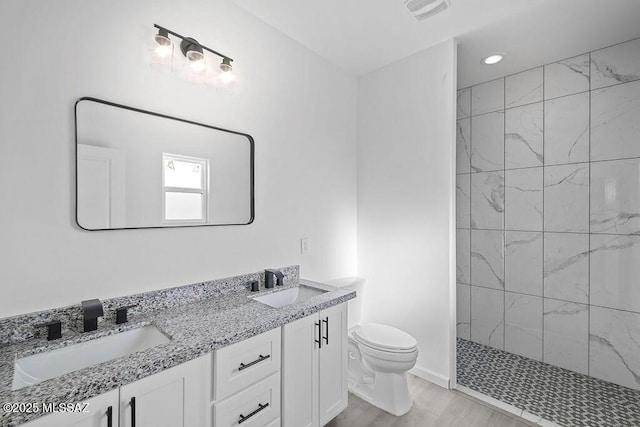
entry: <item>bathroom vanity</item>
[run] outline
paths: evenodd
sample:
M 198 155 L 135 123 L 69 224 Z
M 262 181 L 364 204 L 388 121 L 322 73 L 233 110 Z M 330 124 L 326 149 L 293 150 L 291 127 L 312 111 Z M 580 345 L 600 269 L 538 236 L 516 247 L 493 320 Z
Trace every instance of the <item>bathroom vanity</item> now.
M 285 285 L 252 293 L 246 289 L 254 274 L 133 296 L 104 302 L 106 319 L 102 319 L 97 331 L 83 334 L 64 330 L 62 339 L 49 341 L 44 338 L 34 338 L 0 346 L 0 402 L 5 403 L 23 403 L 33 405 L 30 412 L 25 406 L 0 414 L 0 426 L 51 427 L 175 427 L 280 426 L 295 427 L 324 425 L 347 407 L 347 301 L 355 296 L 354 292 L 299 279 L 297 266 L 286 269 Z M 16 382 L 14 372 L 24 367 L 29 371 L 29 357 L 46 357 L 52 367 L 56 365 L 55 352 L 68 351 L 67 363 L 97 352 L 90 347 L 104 341 L 112 348 L 122 345 L 120 337 L 147 328 L 156 328 L 168 337 L 168 342 L 156 344 L 148 333 L 126 338 L 127 342 L 146 340 L 155 344 L 147 348 L 29 385 Z M 111 318 L 112 308 L 133 302 L 138 305 L 127 324 L 116 325 Z M 0 331 L 9 327 L 6 322 L 24 323 L 25 318 L 10 318 L 0 325 Z M 39 319 L 52 313 L 37 313 Z

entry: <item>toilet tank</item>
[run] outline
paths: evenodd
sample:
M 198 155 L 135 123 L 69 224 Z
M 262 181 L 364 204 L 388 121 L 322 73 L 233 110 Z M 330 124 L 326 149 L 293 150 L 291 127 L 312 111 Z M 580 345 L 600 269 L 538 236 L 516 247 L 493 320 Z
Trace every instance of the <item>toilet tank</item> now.
M 348 327 L 350 329 L 361 321 L 363 305 L 363 295 L 365 279 L 360 277 L 345 277 L 328 281 L 326 283 L 335 287 L 356 291 L 356 297 L 348 301 Z

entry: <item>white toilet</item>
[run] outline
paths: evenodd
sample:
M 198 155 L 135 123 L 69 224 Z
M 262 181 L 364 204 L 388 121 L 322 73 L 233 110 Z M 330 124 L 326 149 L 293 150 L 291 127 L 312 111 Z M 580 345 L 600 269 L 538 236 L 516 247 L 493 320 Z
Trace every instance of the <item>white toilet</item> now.
M 413 336 L 399 329 L 386 325 L 374 323 L 360 323 L 362 308 L 362 294 L 364 286 L 364 279 L 358 278 L 345 278 L 328 282 L 334 286 L 357 291 L 357 297 L 349 301 L 349 330 L 348 343 L 349 359 L 348 372 L 349 376 L 348 383 L 349 391 L 371 404 L 397 416 L 407 413 L 411 408 L 413 403 L 409 393 L 406 376 L 406 372 L 414 367 L 418 356 L 417 341 Z

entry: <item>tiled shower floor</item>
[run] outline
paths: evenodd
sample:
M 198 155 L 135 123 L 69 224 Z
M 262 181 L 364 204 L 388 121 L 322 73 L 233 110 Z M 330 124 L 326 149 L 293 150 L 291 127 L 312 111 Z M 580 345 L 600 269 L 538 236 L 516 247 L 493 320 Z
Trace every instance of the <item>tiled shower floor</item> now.
M 536 415 L 565 427 L 640 427 L 640 392 L 570 371 L 465 340 L 457 339 L 457 380 L 459 384 Z

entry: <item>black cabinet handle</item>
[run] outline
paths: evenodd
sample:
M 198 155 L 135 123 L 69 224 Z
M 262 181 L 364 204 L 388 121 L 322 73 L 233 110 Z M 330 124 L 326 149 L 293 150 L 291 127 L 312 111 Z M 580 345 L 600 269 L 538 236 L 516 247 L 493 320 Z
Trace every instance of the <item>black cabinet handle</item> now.
M 259 402 L 258 408 L 246 416 L 240 414 L 238 422 L 238 424 L 240 424 L 246 421 L 255 415 L 269 406 L 269 403 L 261 404 Z
M 315 322 L 315 325 L 318 329 L 318 339 L 315 339 L 315 343 L 319 344 L 318 345 L 318 348 L 322 349 L 322 333 L 321 322 Z
M 107 409 L 106 413 L 107 417 L 107 427 L 113 427 L 113 407 L 111 406 L 110 405 Z
M 268 355 L 264 356 L 260 354 L 258 359 L 255 360 L 247 364 L 241 363 L 238 369 L 240 371 L 241 371 L 250 367 L 254 365 L 270 358 L 270 355 Z
M 135 427 L 136 425 L 136 398 L 134 397 L 132 397 L 130 401 L 131 413 L 131 427 Z
M 324 337 L 324 338 L 326 345 L 329 345 L 329 318 L 327 317 L 324 318 L 322 322 L 326 325 L 326 333 Z

